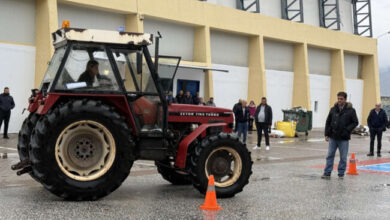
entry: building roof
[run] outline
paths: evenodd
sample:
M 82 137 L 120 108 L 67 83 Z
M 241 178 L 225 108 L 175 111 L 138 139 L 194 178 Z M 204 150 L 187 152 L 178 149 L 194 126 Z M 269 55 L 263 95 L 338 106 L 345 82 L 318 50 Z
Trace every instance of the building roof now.
M 52 32 L 53 43 L 54 45 L 58 44 L 67 40 L 73 41 L 90 42 L 102 43 L 119 44 L 144 45 L 151 45 L 153 42 L 153 35 L 151 34 L 136 33 L 126 32 L 110 31 L 104 30 L 86 29 L 70 28 L 62 28 L 53 33 Z

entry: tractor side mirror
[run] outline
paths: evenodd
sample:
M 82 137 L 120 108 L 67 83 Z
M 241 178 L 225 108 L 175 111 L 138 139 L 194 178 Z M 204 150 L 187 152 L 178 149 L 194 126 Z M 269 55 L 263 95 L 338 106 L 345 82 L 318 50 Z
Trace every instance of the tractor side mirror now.
M 142 53 L 137 53 L 136 57 L 137 67 L 137 74 L 142 74 L 143 62 L 143 60 Z

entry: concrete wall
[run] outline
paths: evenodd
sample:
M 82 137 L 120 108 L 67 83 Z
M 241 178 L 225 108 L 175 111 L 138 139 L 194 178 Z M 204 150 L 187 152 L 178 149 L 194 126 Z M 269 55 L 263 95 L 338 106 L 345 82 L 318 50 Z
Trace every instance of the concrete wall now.
M 211 53 L 211 59 L 212 63 L 218 64 L 222 64 L 236 66 L 243 66 L 247 67 L 248 65 L 249 42 L 249 38 L 245 36 L 229 33 L 217 31 L 212 30 L 210 35 Z
M 352 103 L 357 115 L 359 120 L 359 124 L 366 124 L 366 118 L 362 118 L 363 104 L 363 93 L 364 81 L 362 80 L 347 79 L 346 82 L 346 91 L 348 95 L 347 100 L 347 101 Z M 376 106 L 372 106 L 373 109 Z
M 319 11 L 318 0 L 303 0 L 304 14 L 304 23 L 307 24 L 316 26 L 320 26 L 319 17 Z
M 207 0 L 208 3 L 216 4 L 232 8 L 237 8 L 236 3 L 237 0 Z
M 274 123 L 278 121 L 283 121 L 283 114 L 282 109 L 288 109 L 292 107 L 293 81 L 294 77 L 294 73 L 286 71 L 266 70 L 267 99 L 268 104 L 272 107 L 273 113 L 273 122 L 272 126 L 274 126 Z M 254 100 L 257 106 L 260 102 L 260 96 L 258 100 Z
M 331 71 L 330 72 L 331 66 L 331 53 L 329 50 L 319 49 L 321 48 L 308 47 L 309 70 L 310 75 L 311 74 L 326 75 L 330 75 Z
M 188 26 L 180 24 L 150 19 L 144 19 L 144 32 L 146 33 L 157 34 L 157 31 L 159 31 L 163 37 L 160 41 L 160 54 L 164 55 L 181 56 L 182 60 L 191 61 L 193 60 L 193 51 L 194 33 L 194 29 L 192 26 Z M 154 51 L 155 47 L 153 45 L 148 48 L 154 57 Z
M 361 77 L 361 62 L 359 56 L 357 55 L 346 53 L 344 53 L 344 61 L 345 71 L 345 75 L 347 79 L 360 79 Z
M 351 0 L 339 0 L 340 16 L 341 22 L 341 26 L 340 24 L 341 31 L 349 33 L 354 33 L 353 16 L 353 5 L 351 4 Z
M 0 93 L 3 93 L 3 87 L 10 87 L 10 92 L 14 99 L 15 103 L 15 107 L 12 111 L 9 127 L 9 133 L 17 133 L 20 129 L 23 121 L 28 115 L 27 111 L 23 116 L 22 113 L 23 109 L 28 107 L 27 99 L 31 94 L 31 89 L 34 88 L 34 81 L 35 51 L 35 47 L 29 46 L 10 44 L 6 44 L 0 43 L 0 65 L 2 70 L 0 72 Z M 2 125 L 1 134 L 4 128 Z
M 7 42 L 13 42 L 29 44 L 35 44 L 35 1 L 31 0 L 0 0 L 0 41 Z
M 326 118 L 327 118 L 329 110 L 330 93 L 331 81 L 331 77 L 329 76 L 310 74 L 310 89 L 311 103 L 313 114 L 313 128 L 321 128 L 325 127 Z M 317 104 L 317 109 L 316 107 Z
M 288 71 L 292 72 L 293 70 L 294 56 L 294 46 L 291 44 L 276 41 L 268 40 L 264 40 L 264 50 L 265 68 L 268 69 L 284 71 Z
M 248 75 L 249 69 L 246 67 L 232 66 L 227 65 L 213 64 L 212 67 L 217 68 L 229 70 L 228 74 L 225 72 L 213 71 L 214 95 L 214 101 L 217 107 L 224 107 L 230 109 L 232 109 L 235 103 L 237 103 L 239 99 L 247 99 Z
M 261 0 L 260 3 L 260 13 L 266 15 L 279 18 L 282 18 L 281 7 L 281 1 L 277 0 Z
M 63 4 L 58 4 L 58 27 L 60 28 L 62 25 L 62 21 L 66 20 L 70 21 L 70 27 L 81 28 L 97 29 L 110 30 L 118 30 L 118 26 L 125 26 L 125 15 L 122 14 L 103 11 L 86 8 Z

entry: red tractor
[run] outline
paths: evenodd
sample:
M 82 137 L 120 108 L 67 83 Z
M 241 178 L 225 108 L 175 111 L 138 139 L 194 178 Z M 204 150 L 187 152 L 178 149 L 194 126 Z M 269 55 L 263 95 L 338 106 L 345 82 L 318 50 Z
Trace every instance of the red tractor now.
M 191 184 L 202 193 L 206 192 L 209 176 L 214 174 L 217 197 L 231 197 L 243 190 L 252 172 L 252 162 L 250 154 L 246 147 L 236 136 L 232 135 L 233 117 L 231 110 L 212 107 L 169 103 L 166 96 L 171 87 L 181 57 L 163 56 L 158 54 L 158 38 L 156 38 L 155 59 L 151 57 L 147 46 L 153 43 L 153 35 L 147 34 L 68 28 L 63 28 L 52 34 L 55 51 L 39 90 L 34 90 L 29 102 L 29 116 L 25 120 L 19 133 L 18 148 L 20 162 L 12 167 L 19 175 L 28 173 L 48 190 L 56 195 L 69 200 L 94 200 L 105 196 L 117 189 L 129 174 L 134 161 L 140 159 L 154 161 L 162 177 L 173 184 Z

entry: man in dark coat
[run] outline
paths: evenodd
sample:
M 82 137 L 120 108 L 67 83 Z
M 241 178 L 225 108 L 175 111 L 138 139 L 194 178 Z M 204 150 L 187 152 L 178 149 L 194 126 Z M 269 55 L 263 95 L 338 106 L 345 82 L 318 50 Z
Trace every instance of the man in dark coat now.
M 239 108 L 242 108 L 242 99 L 239 99 L 238 103 L 237 103 L 234 105 L 232 110 L 234 114 Z M 235 132 L 237 132 L 237 128 L 238 122 L 236 117 L 235 119 L 235 124 L 233 130 Z
M 199 96 L 199 91 L 198 93 L 197 91 L 195 96 L 193 96 L 193 104 L 195 105 L 199 105 L 200 101 L 199 102 L 200 97 Z
M 5 87 L 4 89 L 4 93 L 0 94 L 0 130 L 1 128 L 2 123 L 4 120 L 4 130 L 3 137 L 4 139 L 8 139 L 8 128 L 11 112 L 11 111 L 15 106 L 15 104 L 12 96 L 10 96 L 8 87 Z
M 349 146 L 349 141 L 353 130 L 358 124 L 358 120 L 355 109 L 353 108 L 351 103 L 346 102 L 347 98 L 347 94 L 344 92 L 340 92 L 337 94 L 338 102 L 331 109 L 328 116 L 326 121 L 325 132 L 325 138 L 329 143 L 328 152 L 326 160 L 326 166 L 324 170 L 323 179 L 330 179 L 331 173 L 333 169 L 334 159 L 337 148 L 339 149 L 340 155 L 340 161 L 338 167 L 338 176 L 342 179 L 346 170 L 348 150 Z
M 185 97 L 184 95 L 183 102 L 181 103 L 186 104 L 193 104 L 193 100 L 191 95 L 189 91 L 187 91 Z
M 381 158 L 381 148 L 382 144 L 381 143 L 383 130 L 384 132 L 388 123 L 388 120 L 386 112 L 381 108 L 381 104 L 376 104 L 374 109 L 372 109 L 368 117 L 367 122 L 370 132 L 370 153 L 366 155 L 369 156 L 374 156 L 374 143 L 376 135 L 377 137 L 377 156 Z
M 261 103 L 256 109 L 255 116 L 255 120 L 258 138 L 257 145 L 253 148 L 254 150 L 261 149 L 262 131 L 264 131 L 265 138 L 266 144 L 266 150 L 270 150 L 269 135 L 269 131 L 272 125 L 272 108 L 267 104 L 267 100 L 264 96 L 261 101 Z
M 234 112 L 235 116 L 236 119 L 238 123 L 237 126 L 238 132 L 238 136 L 241 140 L 241 134 L 243 134 L 243 138 L 242 140 L 245 145 L 246 143 L 247 133 L 248 129 L 248 125 L 249 115 L 250 115 L 248 107 L 246 105 L 246 101 L 244 100 L 242 100 L 241 104 L 241 108 L 236 108 L 236 112 Z
M 175 102 L 181 104 L 183 104 L 184 94 L 183 90 L 180 90 L 178 94 L 176 95 Z

